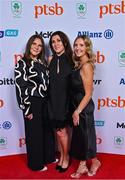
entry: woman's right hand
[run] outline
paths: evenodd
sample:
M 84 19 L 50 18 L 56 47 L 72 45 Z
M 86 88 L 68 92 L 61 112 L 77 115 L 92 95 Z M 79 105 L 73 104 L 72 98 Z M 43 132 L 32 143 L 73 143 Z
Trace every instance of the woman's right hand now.
M 33 114 L 32 113 L 27 116 L 25 116 L 28 120 L 32 120 L 33 118 Z
M 77 110 L 75 110 L 72 116 L 73 120 L 73 122 L 74 126 L 78 126 L 79 124 L 79 114 Z

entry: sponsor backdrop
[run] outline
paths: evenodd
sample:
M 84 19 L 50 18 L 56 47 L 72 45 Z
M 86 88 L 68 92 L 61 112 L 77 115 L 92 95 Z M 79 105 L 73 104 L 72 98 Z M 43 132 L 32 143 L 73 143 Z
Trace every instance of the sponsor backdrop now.
M 64 31 L 69 37 L 72 44 L 77 35 L 85 34 L 89 36 L 93 43 L 96 56 L 96 61 L 95 63 L 96 67 L 94 79 L 94 90 L 93 97 L 95 104 L 95 124 L 97 135 L 97 144 L 98 152 L 121 154 L 125 154 L 125 74 L 125 0 L 90 0 L 86 1 L 82 0 L 61 0 L 57 1 L 53 0 L 21 0 L 17 1 L 5 0 L 0 0 L 0 11 L 1 15 L 0 22 L 0 156 L 25 153 L 26 152 L 25 143 L 24 124 L 21 111 L 18 107 L 16 99 L 14 81 L 14 67 L 16 62 L 22 57 L 27 39 L 33 34 L 38 33 L 44 38 L 46 45 L 46 56 L 50 54 L 48 43 L 50 36 L 54 31 L 59 30 Z

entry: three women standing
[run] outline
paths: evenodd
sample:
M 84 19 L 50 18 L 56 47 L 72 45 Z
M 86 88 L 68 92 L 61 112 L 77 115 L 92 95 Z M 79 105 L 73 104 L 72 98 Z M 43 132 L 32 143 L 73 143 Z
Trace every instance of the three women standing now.
M 64 32 L 57 31 L 52 34 L 49 42 L 53 55 L 49 59 L 49 73 L 45 58 L 44 42 L 41 36 L 37 35 L 33 35 L 29 40 L 27 44 L 24 56 L 17 64 L 15 70 L 15 77 L 17 97 L 19 107 L 23 110 L 25 126 L 28 166 L 33 170 L 46 170 L 45 164 L 55 161 L 55 148 L 53 131 L 51 131 L 51 127 L 55 129 L 60 152 L 60 158 L 56 168 L 60 172 L 64 172 L 68 169 L 69 163 L 69 150 L 68 143 L 69 141 L 67 129 L 71 122 L 69 108 L 72 112 L 73 125 L 73 133 L 71 142 L 70 155 L 80 161 L 78 169 L 70 176 L 73 178 L 79 178 L 86 173 L 90 176 L 94 176 L 101 165 L 100 161 L 96 157 L 96 137 L 94 123 L 94 103 L 92 99 L 94 68 L 94 57 L 91 40 L 86 36 L 80 36 L 75 39 L 74 44 L 74 50 L 75 70 L 73 70 L 74 66 L 72 58 L 73 55 L 71 46 L 68 38 Z M 44 123 L 47 119 L 46 113 L 46 104 L 48 108 L 49 123 L 51 126 L 47 128 Z M 92 163 L 89 171 L 86 162 L 91 159 Z M 46 98 L 49 93 L 48 100 Z M 72 106 L 69 106 L 71 102 Z

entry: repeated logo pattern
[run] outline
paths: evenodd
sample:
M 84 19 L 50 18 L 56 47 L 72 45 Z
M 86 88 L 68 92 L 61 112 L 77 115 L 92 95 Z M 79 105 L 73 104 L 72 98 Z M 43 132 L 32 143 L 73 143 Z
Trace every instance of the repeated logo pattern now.
M 125 102 L 124 90 L 125 88 L 125 40 L 124 36 L 125 18 L 125 0 L 120 0 L 108 2 L 107 0 L 100 1 L 96 0 L 90 1 L 73 1 L 71 0 L 67 1 L 59 0 L 61 1 L 49 0 L 43 1 L 39 0 L 31 2 L 32 1 L 18 0 L 8 0 L 8 4 L 6 1 L 0 1 L 0 7 L 2 7 L 3 13 L 1 17 L 0 38 L 1 43 L 0 46 L 0 117 L 2 117 L 0 121 L 0 155 L 16 154 L 25 152 L 25 140 L 24 129 L 21 111 L 18 109 L 15 92 L 14 69 L 17 63 L 23 56 L 26 42 L 32 34 L 40 34 L 44 39 L 46 47 L 46 57 L 51 54 L 48 43 L 51 36 L 54 31 L 59 30 L 64 31 L 68 36 L 72 45 L 76 36 L 82 35 L 86 35 L 90 37 L 93 43 L 93 47 L 95 55 L 95 70 L 93 84 L 93 99 L 95 103 L 95 125 L 97 133 L 97 144 L 98 152 L 101 152 L 125 154 L 124 149 L 125 149 L 124 134 L 125 124 L 124 120 Z

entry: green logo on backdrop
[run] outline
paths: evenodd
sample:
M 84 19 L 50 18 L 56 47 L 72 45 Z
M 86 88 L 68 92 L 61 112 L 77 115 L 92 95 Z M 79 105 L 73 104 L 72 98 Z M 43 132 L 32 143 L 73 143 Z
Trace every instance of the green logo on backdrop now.
M 124 144 L 124 138 L 120 136 L 116 136 L 115 138 L 114 136 L 114 141 L 115 145 L 119 145 L 120 146 Z
M 121 51 L 119 51 L 118 55 L 118 59 L 121 66 L 125 66 L 125 50 Z
M 14 17 L 19 17 L 22 11 L 22 3 L 18 1 L 12 1 L 11 4 L 11 8 L 12 12 L 14 15 Z
M 2 149 L 6 148 L 7 142 L 7 138 L 5 137 L 0 137 L 0 149 Z
M 86 13 L 87 9 L 87 7 L 86 3 L 80 2 L 81 3 L 77 3 L 76 6 L 77 15 L 81 18 L 83 18 Z

